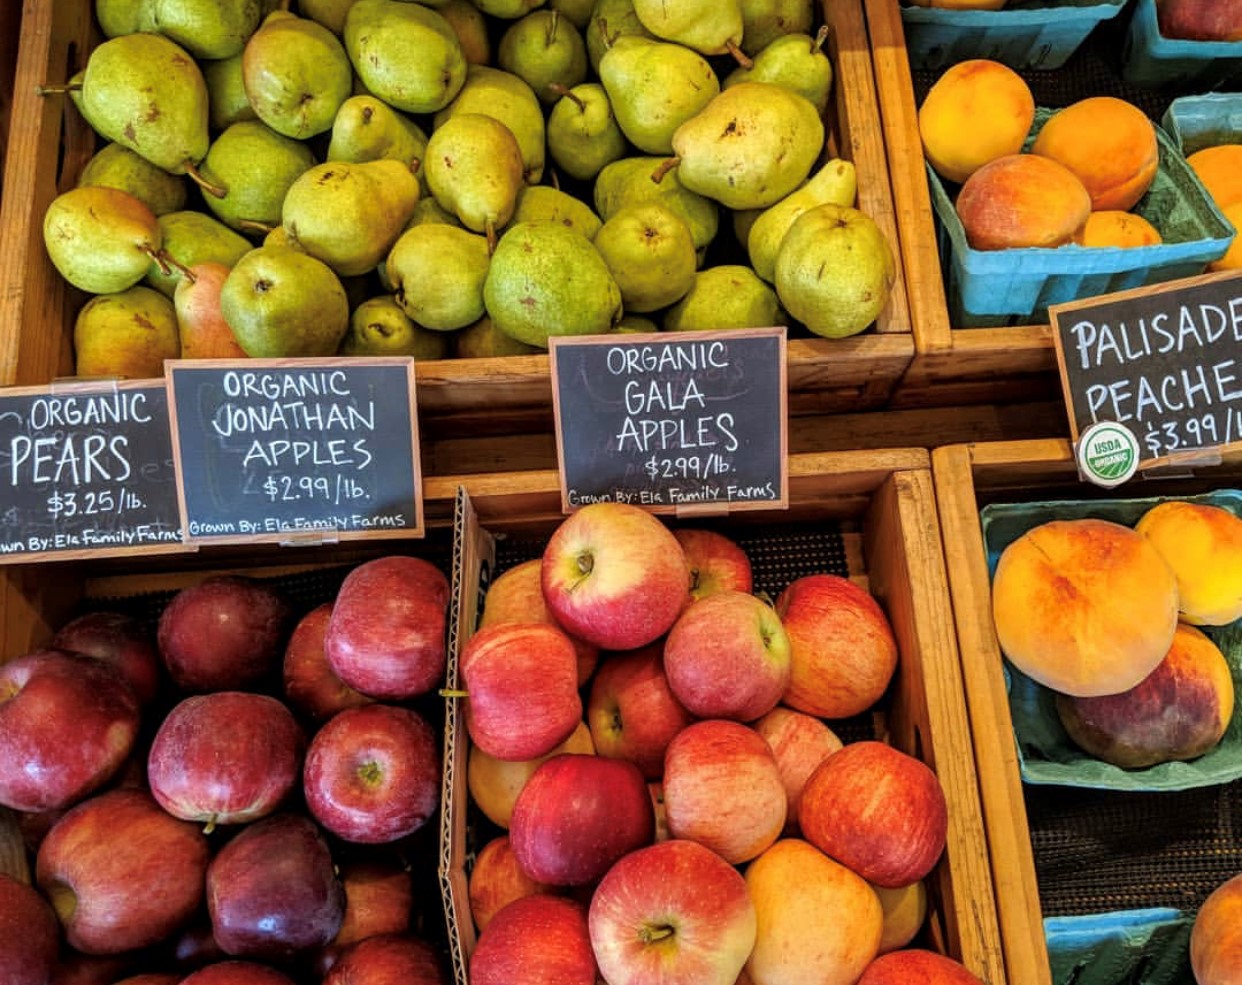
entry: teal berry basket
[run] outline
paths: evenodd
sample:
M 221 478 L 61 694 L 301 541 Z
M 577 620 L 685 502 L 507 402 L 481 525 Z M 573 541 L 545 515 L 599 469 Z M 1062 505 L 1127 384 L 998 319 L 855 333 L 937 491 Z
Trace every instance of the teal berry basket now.
M 1162 120 L 1162 125 L 1181 153 L 1187 157 L 1204 148 L 1229 143 L 1242 143 L 1242 93 L 1212 93 L 1203 95 L 1182 97 L 1172 101 Z
M 1189 939 L 1193 921 L 1193 914 L 1170 908 L 1151 908 L 1075 916 L 1045 918 L 1044 925 L 1053 985 L 1130 985 L 1136 981 L 1146 985 L 1195 985 L 1189 959 Z
M 1182 87 L 1193 86 L 1207 90 L 1242 76 L 1242 41 L 1228 42 L 1184 40 L 1166 37 L 1160 32 L 1155 0 L 1135 0 L 1136 4 L 1124 45 L 1122 57 L 1122 74 L 1126 81 L 1147 87 L 1156 88 L 1170 84 Z

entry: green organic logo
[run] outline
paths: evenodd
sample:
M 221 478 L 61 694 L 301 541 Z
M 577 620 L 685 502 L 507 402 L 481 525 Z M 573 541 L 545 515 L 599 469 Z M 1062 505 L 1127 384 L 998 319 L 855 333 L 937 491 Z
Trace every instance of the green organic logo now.
M 1109 487 L 1119 485 L 1131 477 L 1137 469 L 1140 450 L 1138 441 L 1130 430 L 1122 425 L 1110 422 L 1104 422 L 1092 426 L 1083 435 L 1079 443 L 1078 454 L 1079 464 L 1086 478 L 1099 485 Z

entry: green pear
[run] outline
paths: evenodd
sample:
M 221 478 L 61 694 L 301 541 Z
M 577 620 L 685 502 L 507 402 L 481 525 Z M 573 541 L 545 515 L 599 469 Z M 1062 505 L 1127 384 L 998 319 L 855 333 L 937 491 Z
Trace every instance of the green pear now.
M 181 268 L 188 268 L 200 263 L 215 262 L 231 267 L 252 248 L 250 242 L 209 215 L 198 211 L 180 210 L 158 217 L 164 254 L 177 261 Z M 151 262 L 144 279 L 145 283 L 172 298 L 183 274 L 183 270 L 171 265 L 166 272 L 157 262 Z
M 308 253 L 326 263 L 342 276 L 360 275 L 369 271 L 386 255 L 401 233 L 418 199 L 418 182 L 408 165 L 396 160 L 378 160 L 359 163 L 336 161 L 314 166 L 293 182 L 286 195 L 282 207 L 282 224 L 290 236 Z
M 222 314 L 243 349 L 249 356 L 259 358 L 279 358 L 332 355 L 336 352 L 348 327 L 350 312 L 345 290 L 331 268 L 305 253 L 286 247 L 260 247 L 249 252 L 234 266 L 221 289 L 220 306 Z
M 152 20 L 157 31 L 182 46 L 197 59 L 225 59 L 241 53 L 247 41 L 259 25 L 261 12 L 258 0 L 150 0 Z
M 152 15 L 153 0 L 96 0 L 95 7 L 96 18 L 104 35 L 108 38 L 112 38 L 128 34 L 156 31 Z
M 733 54 L 743 65 L 748 63 L 740 48 L 744 27 L 740 0 L 678 0 L 674 4 L 664 0 L 633 0 L 634 10 L 644 27 L 657 37 L 683 45 L 705 55 Z
M 451 105 L 434 118 L 434 127 L 439 128 L 448 119 L 459 114 L 476 113 L 491 116 L 506 125 L 516 138 L 522 154 L 526 181 L 535 185 L 541 180 L 545 162 L 545 126 L 542 107 L 531 88 L 521 79 L 513 74 L 485 66 L 471 65 L 468 71 L 466 83 Z
M 650 319 L 642 316 L 626 314 L 617 324 L 614 329 L 614 334 L 644 334 L 656 332 L 660 330 L 659 326 Z
M 91 53 L 82 80 L 80 98 L 84 117 L 102 136 L 132 150 L 160 168 L 174 174 L 196 174 L 196 166 L 206 154 L 209 145 L 207 88 L 200 69 L 186 51 L 170 40 L 154 33 L 120 35 L 97 46 Z
M 191 266 L 186 276 L 180 279 L 173 296 L 173 302 L 179 333 L 180 359 L 242 358 L 246 355 L 220 311 L 220 293 L 231 268 L 224 264 L 208 261 Z
M 855 209 L 829 203 L 812 208 L 800 216 L 785 235 L 776 261 L 775 284 L 780 300 L 790 314 L 815 334 L 830 338 L 842 338 L 862 332 L 875 320 L 887 303 L 893 287 L 896 268 L 892 248 L 884 234 L 870 217 Z
M 78 314 L 74 328 L 75 370 L 78 376 L 129 379 L 163 378 L 164 360 L 177 358 L 180 354 L 179 332 L 173 303 L 158 292 L 142 286 L 133 286 L 122 292 L 104 294 L 88 301 Z
M 722 85 L 725 89 L 745 81 L 766 82 L 782 86 L 803 96 L 822 114 L 826 109 L 831 89 L 833 75 L 831 63 L 821 48 L 828 35 L 828 28 L 824 25 L 814 39 L 805 34 L 789 34 L 776 39 L 756 55 L 751 68 L 739 67 L 726 77 Z
M 750 231 L 759 217 L 766 209 L 747 209 L 745 210 L 730 210 L 729 214 L 735 238 L 742 248 L 746 249 Z
M 605 222 L 622 208 L 652 200 L 659 201 L 681 216 L 690 230 L 697 250 L 703 250 L 715 237 L 719 222 L 718 208 L 712 200 L 683 188 L 676 171 L 669 172 L 659 184 L 651 180 L 652 171 L 660 164 L 660 159 L 649 157 L 633 157 L 619 160 L 604 167 L 597 177 L 594 189 L 594 201 L 597 212 Z
M 692 236 L 684 220 L 665 205 L 652 201 L 620 210 L 605 223 L 593 241 L 617 283 L 626 311 L 648 312 L 673 304 L 686 294 L 696 281 L 697 258 Z
M 466 112 L 449 118 L 434 131 L 428 142 L 426 176 L 433 195 L 441 206 L 457 215 L 467 229 L 487 234 L 489 245 L 494 244 L 496 231 L 509 222 L 515 208 L 517 194 L 523 183 L 523 160 L 517 140 L 507 126 L 492 117 Z
M 548 0 L 548 7 L 552 10 L 556 11 L 581 31 L 588 25 L 595 6 L 595 0 Z
M 203 175 L 226 191 L 222 197 L 206 196 L 206 204 L 218 218 L 233 229 L 253 228 L 254 224 L 268 228 L 280 224 L 282 203 L 289 188 L 296 179 L 315 164 L 314 156 L 307 144 L 276 132 L 258 119 L 231 124 L 212 143 L 202 166 Z
M 296 139 L 305 139 L 330 129 L 340 104 L 352 93 L 352 74 L 349 61 L 339 39 L 318 22 L 280 11 L 268 16 L 246 44 L 242 57 L 243 83 L 250 102 L 258 118 L 279 134 Z
M 349 10 L 355 0 L 299 0 L 298 9 L 302 15 L 315 21 L 322 25 L 339 37 L 343 34 L 344 25 Z
M 556 164 L 566 173 L 579 180 L 592 180 L 604 166 L 624 156 L 629 145 L 616 122 L 605 88 L 597 83 L 585 83 L 560 92 L 562 97 L 553 105 L 546 124 L 547 150 Z
M 484 288 L 485 308 L 499 330 L 522 342 L 546 349 L 549 336 L 602 334 L 608 332 L 623 314 L 619 289 L 608 268 L 591 242 L 579 233 L 555 223 L 520 223 L 509 228 L 501 238 L 492 258 Z
M 277 225 L 264 236 L 261 245 L 265 247 L 286 247 L 306 252 L 298 242 L 290 237 L 286 229 L 281 225 Z
M 424 198 L 420 197 L 407 221 L 405 229 L 409 229 L 425 223 L 438 223 L 463 228 L 460 219 L 454 214 L 446 210 L 433 197 L 429 195 Z
M 467 0 L 448 0 L 436 9 L 451 27 L 456 35 L 464 57 L 468 65 L 488 65 L 491 61 L 491 42 L 488 32 L 488 26 L 483 14 L 475 5 Z
M 774 281 L 776 260 L 782 242 L 787 232 L 799 216 L 813 207 L 827 203 L 848 207 L 854 204 L 856 192 L 856 169 L 850 161 L 834 159 L 826 163 L 807 182 L 780 201 L 762 212 L 752 225 L 746 243 L 751 265 L 759 276 L 770 283 Z
M 743 82 L 719 93 L 700 114 L 679 127 L 672 140 L 681 185 L 733 209 L 767 208 L 795 189 L 806 179 L 824 144 L 824 128 L 819 114 L 807 99 L 771 83 Z
M 155 166 L 144 158 L 120 144 L 111 143 L 106 145 L 87 162 L 78 179 L 78 186 L 102 185 L 126 191 L 143 201 L 157 216 L 179 209 L 185 204 L 186 186 L 184 179 Z
M 426 133 L 416 123 L 373 96 L 359 95 L 350 97 L 340 107 L 333 125 L 331 141 L 326 154 L 327 161 L 339 160 L 357 163 L 382 159 L 395 160 L 415 169 L 420 183 L 420 194 L 428 194 L 422 167 L 427 141 Z
M 518 19 L 537 7 L 542 6 L 545 0 L 474 0 L 475 5 L 485 14 L 503 20 L 513 20 Z
M 393 297 L 385 295 L 368 299 L 355 308 L 351 316 L 349 329 L 340 346 L 340 354 L 348 356 L 411 356 L 417 361 L 445 359 L 449 354 L 451 337 L 445 333 L 427 330 L 413 322 L 401 308 Z
M 582 201 L 552 187 L 526 185 L 519 192 L 512 222 L 550 221 L 559 223 L 580 233 L 590 240 L 594 239 L 602 225 L 602 220 Z
M 456 35 L 447 21 L 433 10 L 419 4 L 397 0 L 357 0 L 347 14 L 343 36 L 350 61 L 367 90 L 396 109 L 411 113 L 434 113 L 449 104 L 459 92 L 466 79 L 467 64 Z
M 813 0 L 741 0 L 743 23 L 742 49 L 747 55 L 754 56 L 778 37 L 787 34 L 800 33 L 809 34 L 813 23 L 815 5 Z
M 209 120 L 212 130 L 221 131 L 233 123 L 258 119 L 245 91 L 242 67 L 242 56 L 239 54 L 229 58 L 202 63 L 202 69 L 209 96 Z
M 61 275 L 72 285 L 90 293 L 105 294 L 123 291 L 139 282 L 145 274 L 150 261 L 160 255 L 162 240 L 157 217 L 142 201 L 125 191 L 103 186 L 85 186 L 72 189 L 56 197 L 45 212 L 43 227 L 44 242 L 50 258 Z
M 392 249 L 386 263 L 387 276 L 397 302 L 405 313 L 417 323 L 431 330 L 449 331 L 467 326 L 484 314 L 483 287 L 489 264 L 489 250 L 486 238 L 455 227 L 434 223 L 427 223 L 405 231 Z
M 454 334 L 454 354 L 459 358 L 491 358 L 515 355 L 535 355 L 545 352 L 539 347 L 526 344 L 499 331 L 490 317 L 485 315 L 475 323 Z
M 584 32 L 588 50 L 588 57 L 593 70 L 598 74 L 600 61 L 608 48 L 620 38 L 626 36 L 635 36 L 654 39 L 653 35 L 643 26 L 634 10 L 633 0 L 596 0 L 590 20 Z
M 537 10 L 514 22 L 505 32 L 499 44 L 497 61 L 501 68 L 523 79 L 543 103 L 553 104 L 559 97 L 554 85 L 570 88 L 583 82 L 587 74 L 588 63 L 585 43 L 579 31 L 555 10 Z
M 750 268 L 742 265 L 722 265 L 699 271 L 689 292 L 665 314 L 663 325 L 665 331 L 697 331 L 767 327 L 784 323 L 777 295 L 769 285 L 760 280 Z
M 615 41 L 601 59 L 599 70 L 600 80 L 607 93 L 618 125 L 630 142 L 648 154 L 670 154 L 673 149 L 673 135 L 679 127 L 702 111 L 720 91 L 719 82 L 711 66 L 701 55 L 684 46 L 627 35 Z

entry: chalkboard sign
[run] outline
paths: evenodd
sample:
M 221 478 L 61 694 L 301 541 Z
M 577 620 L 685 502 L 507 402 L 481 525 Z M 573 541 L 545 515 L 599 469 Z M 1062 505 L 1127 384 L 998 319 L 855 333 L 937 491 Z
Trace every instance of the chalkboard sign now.
M 423 525 L 413 361 L 407 357 L 171 361 L 167 362 L 179 492 L 184 506 L 186 540 L 212 543 L 422 537 Z
M 0 562 L 9 562 L 183 550 L 165 382 L 148 380 L 105 383 L 73 382 L 50 387 L 4 389 L 0 393 Z
M 566 512 L 595 501 L 625 501 L 657 512 L 780 507 L 787 505 L 785 329 L 779 327 L 748 330 L 560 338 L 549 340 L 563 506 Z
M 1057 353 L 1073 439 L 1095 422 L 1112 422 L 1126 426 L 1138 441 L 1140 468 L 1189 459 L 1205 450 L 1242 446 L 1242 273 L 1222 272 L 1050 307 Z

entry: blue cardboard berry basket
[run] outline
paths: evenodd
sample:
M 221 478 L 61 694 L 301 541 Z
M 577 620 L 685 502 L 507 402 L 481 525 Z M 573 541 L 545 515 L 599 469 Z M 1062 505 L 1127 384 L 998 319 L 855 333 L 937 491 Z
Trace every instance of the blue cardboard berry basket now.
M 1126 37 L 1122 58 L 1122 73 L 1127 82 L 1154 88 L 1165 85 L 1196 86 L 1206 90 L 1242 77 L 1242 42 L 1195 41 L 1165 37 L 1160 31 L 1155 0 L 1135 0 L 1136 4 Z
M 1053 984 L 1058 985 L 1124 985 L 1141 981 L 1146 985 L 1194 985 L 1189 959 L 1189 940 L 1194 914 L 1171 908 L 1150 908 L 1066 917 L 1044 918 L 1044 927 Z
M 1242 93 L 1212 93 L 1174 99 L 1164 114 L 1162 125 L 1181 153 L 1187 157 L 1201 149 L 1227 143 L 1242 143 Z

